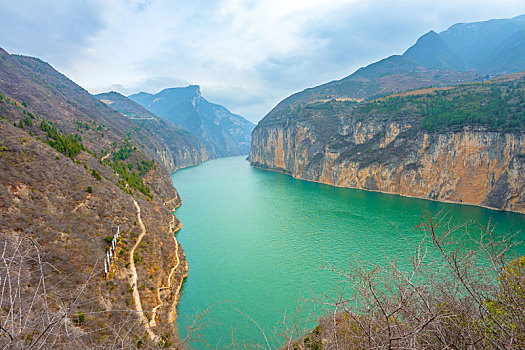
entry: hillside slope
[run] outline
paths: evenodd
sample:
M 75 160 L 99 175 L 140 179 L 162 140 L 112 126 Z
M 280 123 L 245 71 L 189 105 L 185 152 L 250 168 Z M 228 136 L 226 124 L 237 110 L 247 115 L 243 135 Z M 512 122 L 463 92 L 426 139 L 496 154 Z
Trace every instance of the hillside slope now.
M 128 118 L 132 120 L 164 146 L 162 150 L 157 152 L 163 163 L 171 172 L 181 168 L 196 165 L 201 163 L 209 158 L 207 150 L 201 140 L 189 132 L 155 115 L 133 101 L 122 95 L 116 92 L 109 92 L 96 95 L 97 98 L 113 109 L 121 113 Z M 168 148 L 169 152 L 164 151 Z
M 171 212 L 181 202 L 158 152 L 162 145 L 133 121 L 107 107 L 83 89 L 39 59 L 12 55 L 0 49 L 0 210 L 2 258 L 4 263 L 0 269 L 1 280 L 23 287 L 19 294 L 3 293 L 0 319 L 5 330 L 0 339 L 0 344 L 14 347 L 46 347 L 61 348 L 112 347 L 120 344 L 155 343 L 157 336 L 164 336 L 161 341 L 165 344 L 176 340 L 173 320 L 180 287 L 187 270 L 184 253 L 172 234 L 181 225 Z M 109 245 L 106 238 L 114 234 L 118 226 L 121 233 L 108 279 L 104 279 L 104 261 Z M 145 311 L 145 317 L 152 317 L 151 310 L 161 303 L 154 325 L 147 327 L 139 322 L 143 316 L 136 311 L 139 306 Z M 138 207 L 147 231 L 134 255 L 130 252 L 140 233 Z M 135 285 L 131 283 L 130 259 L 136 263 L 138 281 Z M 139 293 L 140 305 L 136 305 L 129 292 Z M 9 321 L 15 318 L 24 319 L 22 323 Z M 160 289 L 169 283 L 173 287 Z
M 190 86 L 183 88 L 175 88 L 165 89 L 155 95 L 143 92 L 129 96 L 130 99 L 138 103 L 153 113 L 189 131 L 200 138 L 205 144 L 211 157 L 221 157 L 248 154 L 250 145 L 251 135 L 254 125 L 242 117 L 233 113 L 219 105 L 211 103 L 202 97 L 199 86 Z
M 420 37 L 414 45 L 409 48 L 401 55 L 394 55 L 359 69 L 347 77 L 296 93 L 280 102 L 267 116 L 271 118 L 280 113 L 300 104 L 337 99 L 360 101 L 387 95 L 394 92 L 420 88 L 446 86 L 487 79 L 491 75 L 501 75 L 525 70 L 525 54 L 524 47 L 525 15 L 513 18 L 472 23 L 455 24 L 445 31 L 438 33 L 431 31 Z

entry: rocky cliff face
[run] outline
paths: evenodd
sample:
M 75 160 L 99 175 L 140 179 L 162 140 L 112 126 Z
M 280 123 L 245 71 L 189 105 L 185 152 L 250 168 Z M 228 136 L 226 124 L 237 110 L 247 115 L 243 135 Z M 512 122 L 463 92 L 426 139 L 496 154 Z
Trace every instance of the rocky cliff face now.
M 451 201 L 525 213 L 525 135 L 467 130 L 442 134 L 410 133 L 411 124 L 399 125 L 395 123 L 372 123 L 344 125 L 340 131 L 354 140 L 356 153 L 349 155 L 350 149 L 337 150 L 316 146 L 314 135 L 305 124 L 286 128 L 272 127 L 261 127 L 254 131 L 250 160 L 253 165 L 286 172 L 295 177 L 341 187 L 364 189 L 444 201 Z M 360 146 L 368 146 L 368 156 L 359 152 Z
M 464 125 L 429 131 L 422 128 L 421 115 L 404 107 L 404 114 L 394 117 L 399 112 L 359 114 L 357 110 L 331 114 L 325 111 L 318 111 L 297 117 L 298 111 L 278 119 L 263 120 L 253 132 L 250 159 L 252 165 L 285 172 L 297 178 L 343 187 L 371 190 L 429 199 L 481 205 L 492 208 L 525 213 L 525 134 L 518 129 L 493 130 L 485 126 Z

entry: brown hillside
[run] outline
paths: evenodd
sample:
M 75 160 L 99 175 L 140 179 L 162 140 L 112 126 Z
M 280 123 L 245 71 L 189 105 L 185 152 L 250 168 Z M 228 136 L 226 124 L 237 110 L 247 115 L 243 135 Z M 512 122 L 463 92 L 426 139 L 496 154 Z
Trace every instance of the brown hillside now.
M 10 55 L 0 50 L 0 248 L 3 252 L 0 273 L 3 283 L 11 288 L 1 296 L 0 320 L 3 328 L 0 337 L 0 345 L 17 348 L 46 346 L 55 348 L 126 347 L 161 342 L 166 345 L 176 341 L 173 319 L 180 286 L 188 268 L 182 249 L 173 238 L 173 231 L 181 225 L 170 213 L 181 202 L 171 183 L 168 171 L 158 159 L 154 145 L 156 141 L 138 128 L 133 122 L 107 107 L 47 64 L 37 59 Z M 114 234 L 118 225 L 122 233 L 108 280 L 104 279 L 103 263 L 108 247 L 105 238 Z M 150 328 L 142 324 L 131 294 L 135 290 L 139 292 L 141 306 L 148 321 L 155 306 L 162 304 Z M 146 232 L 132 257 L 130 252 L 142 232 L 134 200 L 139 205 Z M 137 286 L 131 286 L 130 258 L 135 262 L 138 278 Z M 23 322 L 11 322 L 19 317 Z

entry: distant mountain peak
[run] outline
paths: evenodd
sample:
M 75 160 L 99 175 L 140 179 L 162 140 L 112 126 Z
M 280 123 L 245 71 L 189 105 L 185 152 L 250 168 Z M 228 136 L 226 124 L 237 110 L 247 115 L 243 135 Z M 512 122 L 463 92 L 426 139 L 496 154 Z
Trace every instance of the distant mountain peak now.
M 148 94 L 138 94 L 130 95 L 129 98 L 140 104 L 153 113 L 178 125 L 201 138 L 207 146 L 211 157 L 215 157 L 248 154 L 251 135 L 254 125 L 242 117 L 234 114 L 222 106 L 211 103 L 201 96 L 200 85 L 189 85 L 184 87 L 167 88 L 154 95 Z
M 194 96 L 192 99 L 192 103 L 195 108 L 198 99 L 202 98 L 200 87 L 199 85 L 189 85 L 187 88 L 190 90 L 192 90 L 194 94 Z
M 418 39 L 418 41 L 424 38 L 436 36 L 438 36 L 440 35 L 433 30 L 431 30 L 429 31 Z
M 198 94 L 196 95 L 201 96 L 201 92 L 200 87 L 199 85 L 190 85 L 186 88 L 194 90 L 195 94 Z
M 405 57 L 413 60 L 425 66 L 445 70 L 454 70 L 459 68 L 462 64 L 461 60 L 451 50 L 438 33 L 432 30 L 431 30 L 419 38 L 414 45 L 407 49 L 403 55 Z
M 440 35 L 433 30 L 431 30 L 420 37 L 419 37 L 414 45 L 407 49 L 403 55 L 403 56 L 408 57 L 410 57 L 409 53 L 417 48 L 418 48 L 423 45 L 426 46 L 431 46 L 433 47 L 446 45 L 441 38 Z

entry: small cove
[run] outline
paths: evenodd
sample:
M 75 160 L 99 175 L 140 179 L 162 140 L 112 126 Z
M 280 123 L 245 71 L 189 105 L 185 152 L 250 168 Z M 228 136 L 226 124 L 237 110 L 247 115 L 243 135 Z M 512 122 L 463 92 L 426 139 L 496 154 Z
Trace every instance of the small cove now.
M 410 250 L 406 242 L 418 243 L 423 234 L 415 228 L 424 212 L 439 213 L 442 209 L 457 222 L 472 220 L 486 226 L 489 221 L 497 226 L 495 230 L 498 234 L 525 229 L 525 215 L 494 211 L 479 207 L 435 202 L 373 192 L 339 188 L 295 179 L 286 175 L 250 167 L 244 156 L 209 161 L 201 165 L 177 171 L 172 176 L 174 185 L 182 198 L 182 205 L 176 212 L 184 227 L 176 234 L 185 251 L 189 265 L 189 275 L 184 284 L 178 310 L 178 326 L 183 337 L 188 317 L 217 303 L 210 315 L 211 325 L 200 333 L 212 347 L 228 345 L 233 336 L 237 342 L 265 344 L 259 325 L 271 339 L 284 315 L 295 311 L 298 299 L 329 293 L 338 281 L 334 274 L 319 268 L 323 260 L 343 267 L 350 256 L 358 256 L 360 260 L 375 263 L 386 262 L 386 256 L 402 258 Z M 523 231 L 518 238 L 525 238 Z

